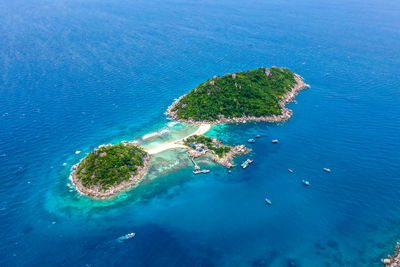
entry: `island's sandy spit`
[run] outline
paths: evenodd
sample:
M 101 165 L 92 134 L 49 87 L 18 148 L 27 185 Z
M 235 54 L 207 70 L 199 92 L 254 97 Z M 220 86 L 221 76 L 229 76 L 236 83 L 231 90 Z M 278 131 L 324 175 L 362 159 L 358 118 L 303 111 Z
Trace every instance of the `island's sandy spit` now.
M 152 154 L 156 154 L 166 150 L 177 148 L 183 148 L 187 149 L 187 147 L 183 144 L 183 140 L 193 135 L 200 135 L 204 134 L 210 130 L 212 125 L 208 124 L 201 124 L 197 130 L 193 133 L 186 136 L 180 139 L 173 141 L 162 143 L 150 148 L 143 148 L 146 152 L 152 155 Z

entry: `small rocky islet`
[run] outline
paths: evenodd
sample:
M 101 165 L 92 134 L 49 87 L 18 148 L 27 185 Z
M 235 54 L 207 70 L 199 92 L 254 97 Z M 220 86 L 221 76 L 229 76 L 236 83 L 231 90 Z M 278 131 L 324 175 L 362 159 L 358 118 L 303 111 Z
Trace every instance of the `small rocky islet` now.
M 128 188 L 136 185 L 146 174 L 151 156 L 145 151 L 137 145 L 125 142 L 115 145 L 102 145 L 95 149 L 79 162 L 79 163 L 72 167 L 73 171 L 70 178 L 72 182 L 80 193 L 96 199 L 105 199 L 110 198 L 116 195 L 120 192 Z
M 189 137 L 184 140 L 184 144 L 188 147 L 188 153 L 189 157 L 195 158 L 203 156 L 208 153 L 212 154 L 214 162 L 227 168 L 231 168 L 235 166 L 233 160 L 236 156 L 249 153 L 252 150 L 243 145 L 238 145 L 234 147 L 222 144 L 219 140 L 203 135 L 194 135 Z
M 311 87 L 304 82 L 302 77 L 285 68 L 270 67 L 229 74 L 225 74 L 223 77 L 216 76 L 201 84 L 175 101 L 166 111 L 166 115 L 174 120 L 191 124 L 245 123 L 251 121 L 282 122 L 288 120 L 293 112 L 284 106 L 290 103 L 300 90 Z M 89 154 L 73 167 L 70 178 L 79 193 L 95 199 L 109 199 L 115 197 L 118 193 L 138 185 L 148 171 L 151 155 L 142 148 L 127 141 L 116 145 L 102 145 Z M 252 151 L 244 145 L 230 146 L 223 144 L 218 140 L 204 135 L 192 135 L 182 140 L 188 150 L 188 154 L 192 159 L 210 153 L 215 163 L 230 168 L 235 166 L 233 160 L 237 156 Z

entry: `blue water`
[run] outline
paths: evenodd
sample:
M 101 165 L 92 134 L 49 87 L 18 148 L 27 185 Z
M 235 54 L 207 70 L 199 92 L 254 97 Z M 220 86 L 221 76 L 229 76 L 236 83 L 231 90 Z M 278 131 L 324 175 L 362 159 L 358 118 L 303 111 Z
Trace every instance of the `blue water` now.
M 380 266 L 379 260 L 393 251 L 394 243 L 400 236 L 400 2 L 388 0 L 292 0 L 210 1 L 42 0 L 0 1 L 0 266 L 373 266 Z M 111 201 L 98 202 L 79 196 L 67 186 L 70 167 L 98 145 L 136 139 L 167 126 L 164 110 L 174 99 L 212 76 L 270 65 L 285 66 L 302 75 L 311 86 L 297 97 L 298 104 L 290 104 L 295 114 L 289 122 L 278 125 L 259 123 L 214 127 L 210 133 L 229 144 L 241 144 L 256 133 L 263 136 L 252 145 L 255 163 L 245 170 L 236 167 L 230 174 L 221 166 L 209 165 L 212 171 L 209 175 L 194 176 L 184 151 L 170 151 L 157 155 L 161 168 L 153 167 L 142 186 Z M 118 237 L 131 232 L 137 233 L 134 239 L 117 242 Z M 310 179 L 311 187 L 301 185 L 301 179 Z M 265 206 L 265 196 L 272 200 L 272 206 Z M 269 142 L 276 137 L 281 141 L 276 146 Z M 332 168 L 331 174 L 322 172 L 323 167 Z

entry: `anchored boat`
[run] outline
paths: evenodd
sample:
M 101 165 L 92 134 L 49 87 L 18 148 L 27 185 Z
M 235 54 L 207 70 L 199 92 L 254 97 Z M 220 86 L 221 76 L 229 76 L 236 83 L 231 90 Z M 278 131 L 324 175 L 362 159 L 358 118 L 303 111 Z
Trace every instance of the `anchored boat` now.
M 267 198 L 265 198 L 266 203 L 270 205 L 272 204 L 271 200 L 270 200 Z
M 295 172 L 291 169 L 289 169 L 287 170 L 291 173 Z
M 274 139 L 273 141 L 272 139 L 272 143 L 278 143 L 279 142 L 278 139 Z
M 309 186 L 310 184 L 311 183 L 307 180 L 302 180 L 302 182 L 304 185 Z
M 241 164 L 242 168 L 247 168 L 249 164 L 250 164 L 254 161 L 253 160 L 247 159 L 246 161 Z
M 251 143 L 255 143 L 255 139 L 248 139 L 248 142 Z
M 323 168 L 324 171 L 330 173 L 331 171 L 331 169 L 327 168 Z

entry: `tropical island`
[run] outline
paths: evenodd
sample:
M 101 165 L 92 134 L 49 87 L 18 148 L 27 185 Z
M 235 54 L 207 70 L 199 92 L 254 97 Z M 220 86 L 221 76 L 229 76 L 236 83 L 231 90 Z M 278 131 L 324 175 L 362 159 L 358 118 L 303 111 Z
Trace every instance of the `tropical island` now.
M 148 170 L 151 155 L 170 149 L 183 148 L 188 150 L 188 156 L 191 157 L 197 171 L 202 172 L 193 159 L 210 153 L 214 162 L 228 168 L 235 167 L 233 160 L 236 156 L 252 151 L 244 145 L 230 146 L 223 144 L 218 140 L 204 135 L 210 129 L 212 124 L 231 123 L 245 123 L 251 121 L 282 122 L 288 120 L 293 112 L 284 106 L 290 103 L 300 90 L 311 87 L 304 82 L 302 77 L 285 68 L 270 67 L 223 75 L 222 77 L 215 76 L 195 88 L 175 101 L 168 109 L 166 113 L 169 117 L 176 121 L 199 125 L 198 129 L 193 133 L 181 139 L 162 143 L 154 147 L 144 149 L 132 143 L 125 142 L 115 145 L 101 145 L 90 153 L 77 164 L 73 166 L 70 178 L 79 193 L 97 199 L 106 199 L 114 197 L 120 192 L 139 184 Z
M 125 142 L 115 145 L 102 145 L 89 154 L 71 169 L 73 170 L 70 179 L 80 193 L 97 199 L 104 199 L 109 198 L 130 187 L 137 185 L 146 173 L 149 165 L 150 155 L 141 148 L 133 144 Z
M 203 135 L 192 135 L 184 140 L 184 144 L 188 147 L 188 155 L 193 158 L 196 158 L 204 155 L 208 153 L 211 153 L 215 162 L 219 164 L 228 168 L 234 167 L 233 158 L 239 155 L 248 153 L 252 150 L 243 145 L 238 145 L 234 147 L 229 146 L 222 144 L 219 140 Z
M 226 74 L 222 77 L 216 76 L 199 85 L 187 94 L 182 96 L 173 103 L 168 109 L 166 113 L 168 116 L 177 121 L 196 124 L 201 123 L 219 124 L 222 123 L 245 123 L 251 121 L 282 122 L 288 120 L 293 112 L 284 106 L 292 101 L 299 91 L 311 87 L 304 82 L 302 77 L 285 68 L 270 67 L 272 68 L 262 68 L 230 74 Z

